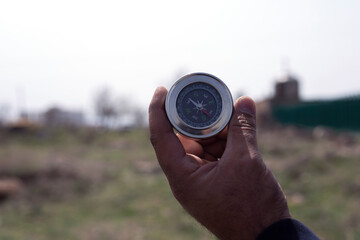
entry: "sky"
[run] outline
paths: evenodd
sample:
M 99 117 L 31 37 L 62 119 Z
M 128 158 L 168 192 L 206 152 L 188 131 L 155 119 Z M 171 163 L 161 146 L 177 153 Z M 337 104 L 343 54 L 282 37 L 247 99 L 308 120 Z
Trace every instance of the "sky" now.
M 92 111 L 95 93 L 101 88 L 107 87 L 117 96 L 146 108 L 157 85 L 169 86 L 182 75 L 193 72 L 208 72 L 223 80 L 234 95 L 245 94 L 258 100 L 271 96 L 275 80 L 285 68 L 301 80 L 301 96 L 305 99 L 331 98 L 360 93 L 360 1 L 350 0 L 248 0 L 227 1 L 193 0 L 171 1 L 167 0 L 103 1 L 83 1 L 77 0 L 65 1 L 36 1 L 0 0 L 0 109 L 7 109 L 12 116 L 22 108 L 30 112 L 42 111 L 51 106 L 59 106 L 72 110 Z

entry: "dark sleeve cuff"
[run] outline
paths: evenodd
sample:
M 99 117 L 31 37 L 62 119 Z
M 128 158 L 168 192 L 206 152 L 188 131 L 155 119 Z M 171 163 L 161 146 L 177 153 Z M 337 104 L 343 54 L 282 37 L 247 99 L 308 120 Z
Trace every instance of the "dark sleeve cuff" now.
M 273 239 L 280 240 L 319 240 L 319 238 L 308 228 L 305 225 L 298 221 L 294 219 L 283 219 L 271 225 L 262 232 L 256 239 L 257 240 L 275 240 Z

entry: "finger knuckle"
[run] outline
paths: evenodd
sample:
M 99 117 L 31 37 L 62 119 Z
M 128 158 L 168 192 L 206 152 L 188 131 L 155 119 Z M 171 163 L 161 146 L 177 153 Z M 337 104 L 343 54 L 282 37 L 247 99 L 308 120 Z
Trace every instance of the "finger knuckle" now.
M 158 144 L 159 140 L 159 135 L 155 133 L 151 133 L 149 138 L 151 143 L 154 147 Z
M 248 166 L 251 171 L 255 173 L 260 173 L 264 172 L 265 169 L 266 171 L 266 166 L 263 162 L 259 153 L 255 152 L 257 153 L 250 153 L 250 158 L 248 162 Z
M 242 113 L 236 117 L 237 122 L 236 120 L 236 125 L 240 127 L 241 129 L 251 131 L 256 131 L 256 121 L 255 117 L 251 116 L 247 114 Z

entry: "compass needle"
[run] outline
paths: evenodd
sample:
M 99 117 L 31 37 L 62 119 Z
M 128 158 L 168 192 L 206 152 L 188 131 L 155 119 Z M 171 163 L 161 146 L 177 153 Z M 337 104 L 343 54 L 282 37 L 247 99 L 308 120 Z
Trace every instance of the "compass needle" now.
M 210 113 L 209 113 L 203 108 L 201 111 L 210 117 L 211 117 Z

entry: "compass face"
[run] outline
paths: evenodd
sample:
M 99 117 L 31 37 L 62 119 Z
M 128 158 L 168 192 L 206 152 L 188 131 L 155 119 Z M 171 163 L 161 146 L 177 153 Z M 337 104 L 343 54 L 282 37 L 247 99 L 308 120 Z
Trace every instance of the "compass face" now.
M 199 129 L 207 128 L 217 122 L 221 113 L 222 109 L 222 101 L 221 97 L 219 93 L 214 87 L 209 84 L 201 82 L 196 82 L 188 85 L 181 90 L 179 94 L 176 102 L 176 106 L 177 112 L 179 116 L 184 123 L 190 127 L 194 128 Z
M 174 83 L 168 92 L 165 102 L 165 108 L 167 116 L 171 124 L 180 134 L 193 139 L 205 139 L 215 136 L 223 130 L 227 125 L 232 115 L 233 107 L 233 103 L 231 93 L 227 87 L 219 78 L 207 73 L 192 73 L 182 77 Z

